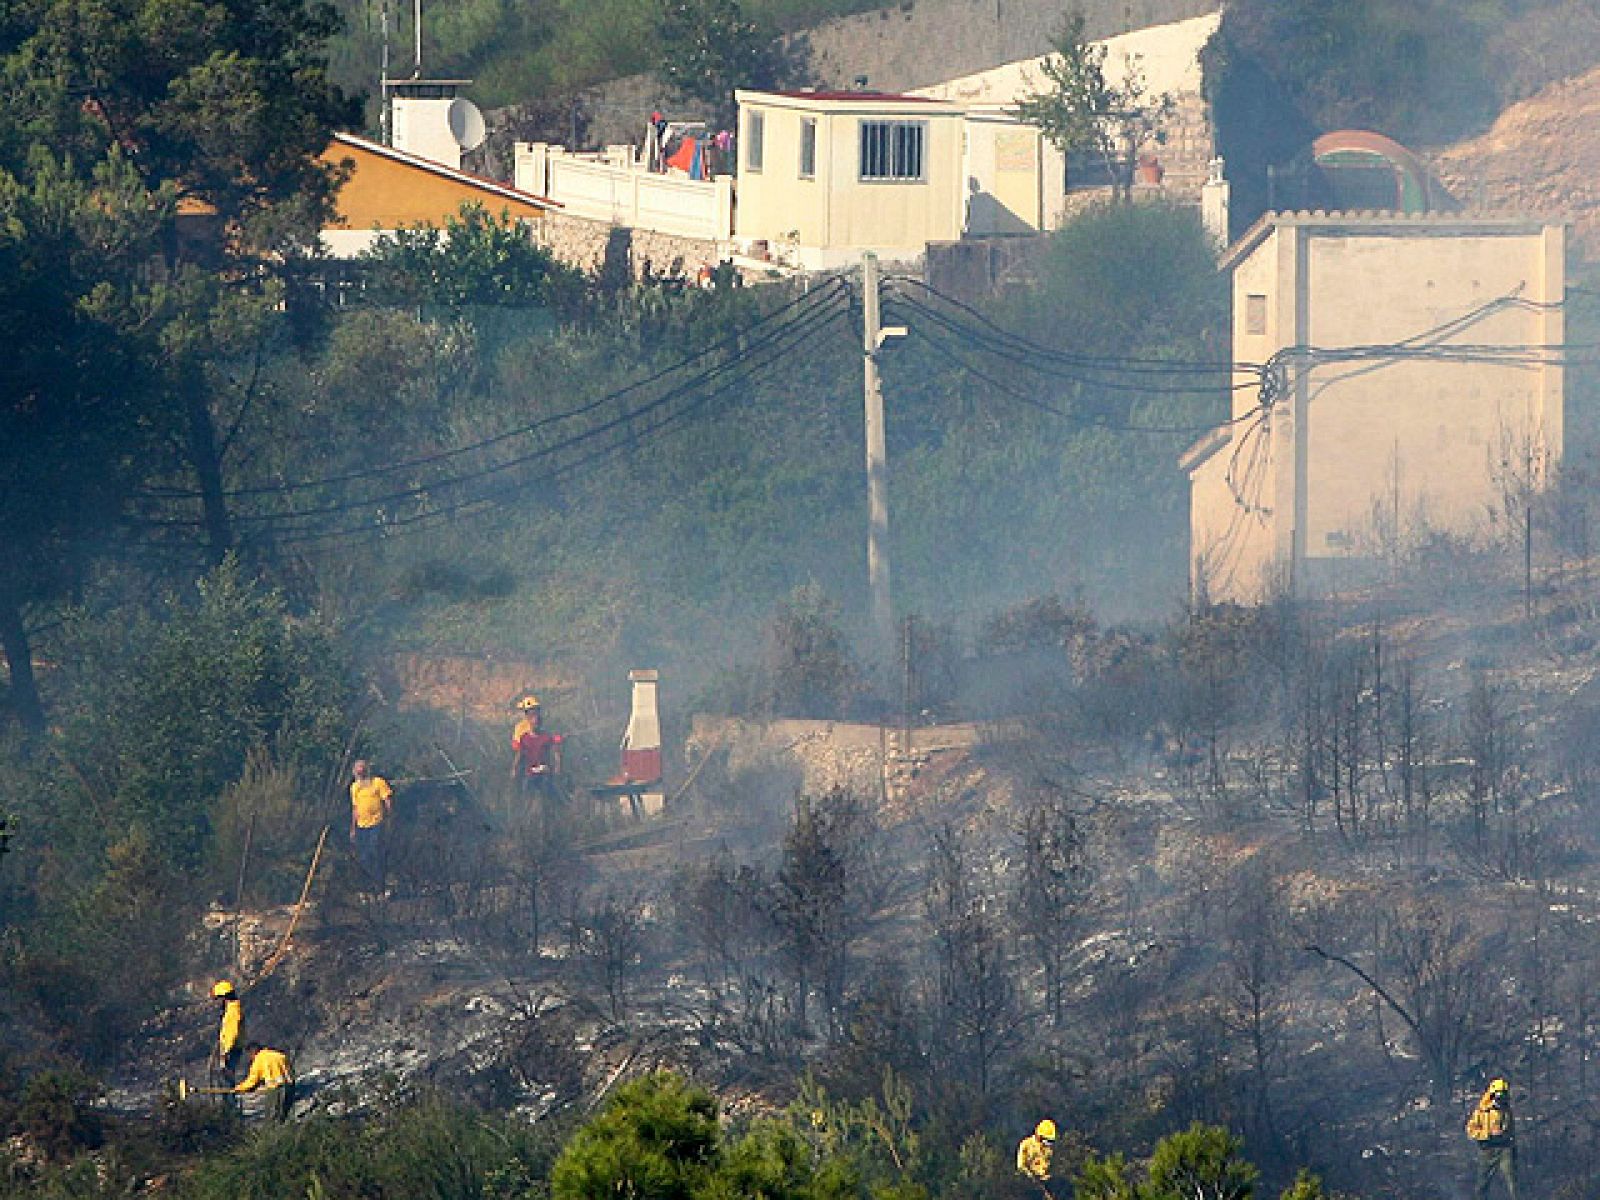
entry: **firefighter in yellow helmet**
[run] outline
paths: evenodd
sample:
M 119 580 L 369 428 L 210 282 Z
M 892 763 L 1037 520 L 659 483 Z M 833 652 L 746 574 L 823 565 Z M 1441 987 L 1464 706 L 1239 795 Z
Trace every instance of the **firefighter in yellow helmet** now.
M 1057 1130 L 1053 1120 L 1046 1118 L 1038 1123 L 1033 1133 L 1019 1143 L 1016 1159 L 1016 1168 L 1019 1173 L 1040 1186 L 1049 1194 L 1049 1182 Z
M 286 1121 L 295 1100 L 295 1081 L 287 1054 L 252 1041 L 245 1048 L 251 1059 L 248 1076 L 233 1088 L 234 1094 L 242 1094 L 263 1088 L 267 1092 L 268 1112 L 273 1121 Z
M 220 980 L 213 986 L 211 994 L 221 1007 L 221 1016 L 216 1046 L 212 1058 L 212 1086 L 232 1086 L 238 1075 L 238 1066 L 243 1046 L 243 1004 L 230 981 Z
M 1478 1144 L 1479 1154 L 1474 1200 L 1487 1200 L 1494 1175 L 1500 1173 L 1510 1200 L 1516 1200 L 1516 1153 L 1514 1124 L 1508 1084 L 1504 1078 L 1494 1078 L 1489 1084 L 1468 1120 L 1466 1130 L 1468 1137 Z
M 544 732 L 540 701 L 533 694 L 525 694 L 514 707 L 520 715 L 511 735 L 513 753 L 511 769 L 513 782 L 520 796 L 545 801 L 557 799 L 557 780 L 562 768 L 562 736 Z

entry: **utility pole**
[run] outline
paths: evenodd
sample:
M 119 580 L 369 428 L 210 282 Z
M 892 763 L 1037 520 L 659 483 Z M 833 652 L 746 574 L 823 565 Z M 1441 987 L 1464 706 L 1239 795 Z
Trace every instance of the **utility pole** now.
M 881 664 L 892 663 L 895 646 L 895 632 L 891 599 L 888 533 L 887 467 L 883 397 L 877 355 L 887 337 L 906 335 L 905 327 L 881 328 L 879 301 L 879 265 L 876 255 L 868 251 L 863 257 L 863 328 L 865 435 L 868 494 L 868 567 L 871 622 L 874 639 L 874 659 Z

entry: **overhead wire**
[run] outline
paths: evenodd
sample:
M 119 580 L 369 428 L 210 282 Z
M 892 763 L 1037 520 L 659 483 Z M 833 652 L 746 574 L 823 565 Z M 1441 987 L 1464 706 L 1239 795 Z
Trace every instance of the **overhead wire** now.
M 1316 396 L 1337 383 L 1405 361 L 1440 361 L 1495 365 L 1530 369 L 1544 365 L 1585 363 L 1594 360 L 1571 352 L 1585 347 L 1523 343 L 1455 343 L 1447 340 L 1505 309 L 1542 313 L 1563 308 L 1566 301 L 1538 302 L 1520 296 L 1522 285 L 1454 317 L 1396 342 L 1331 348 L 1299 344 L 1281 348 L 1269 358 L 1263 378 L 1263 403 L 1257 408 L 1261 416 L 1236 437 L 1224 478 L 1241 512 L 1268 515 L 1271 510 L 1260 503 L 1270 414 L 1277 400 L 1296 391 L 1317 367 L 1340 363 L 1368 364 L 1320 384 Z
M 365 535 L 370 541 L 430 529 L 450 521 L 469 518 L 490 512 L 523 495 L 528 487 L 553 483 L 579 472 L 584 468 L 632 449 L 650 437 L 667 432 L 739 385 L 748 382 L 748 375 L 726 383 L 680 409 L 662 416 L 641 430 L 633 431 L 614 441 L 594 448 L 581 457 L 530 477 L 503 482 L 487 490 L 442 507 L 387 520 L 380 523 L 366 522 L 350 526 L 285 533 L 271 537 L 273 541 L 292 545 Z M 817 330 L 843 319 L 843 312 L 838 312 L 823 321 Z
M 1016 402 L 1064 420 L 1083 428 L 1095 428 L 1127 433 L 1180 434 L 1197 435 L 1219 427 L 1245 421 L 1257 411 L 1254 407 L 1246 413 L 1221 421 L 1211 421 L 1189 425 L 1163 425 L 1116 422 L 1100 416 L 1070 412 L 1011 385 L 977 366 L 952 349 L 946 342 L 912 325 L 909 334 L 927 345 L 946 361 L 986 384 L 996 392 Z
M 674 386 L 652 400 L 566 438 L 474 470 L 422 481 L 372 496 L 291 509 L 236 514 L 232 519 L 236 525 L 280 524 L 333 516 L 360 509 L 390 506 L 510 471 L 603 435 L 672 402 L 683 394 L 713 381 L 738 367 L 749 355 L 761 353 L 770 343 L 792 339 L 798 325 L 803 333 L 806 320 L 836 305 L 841 294 L 832 288 L 826 293 L 813 293 L 821 298 L 806 313 L 792 318 L 753 342 L 746 341 L 744 354 L 721 362 Z M 592 411 L 631 388 L 582 406 L 584 411 Z M 164 522 L 170 525 L 195 525 L 195 520 Z
M 900 296 L 893 301 L 990 354 L 1037 374 L 1066 379 L 1105 390 L 1146 394 L 1193 395 L 1247 390 L 1259 385 L 1255 379 L 1238 382 L 1227 382 L 1240 372 L 1259 373 L 1259 368 L 1241 367 L 1239 371 L 1214 363 L 1185 363 L 1172 359 L 1170 371 L 1150 372 L 1143 368 L 1114 368 L 1108 365 L 1067 367 L 1053 362 L 1031 348 L 1025 350 L 1000 342 L 975 329 L 909 297 Z M 1119 377 L 1117 373 L 1136 374 L 1141 370 L 1153 377 L 1145 379 Z M 1184 384 L 1170 382 L 1183 376 L 1196 377 L 1196 382 Z M 1106 359 L 1105 363 L 1143 361 L 1134 359 L 1116 360 Z
M 586 454 L 540 473 L 502 480 L 442 506 L 402 516 L 342 525 L 264 530 L 263 537 L 279 544 L 301 544 L 358 535 L 387 536 L 391 533 L 424 528 L 478 508 L 489 511 L 523 494 L 529 486 L 553 482 L 640 444 L 699 413 L 846 316 L 842 305 L 830 305 L 793 320 L 785 336 L 771 339 L 745 359 L 716 386 L 701 390 L 679 409 L 663 412 L 659 402 L 630 411 L 627 417 L 606 423 L 609 430 L 655 413 L 642 428 L 629 428 L 618 437 L 590 448 Z M 581 435 L 541 451 L 542 456 L 568 449 L 590 439 Z M 673 396 L 681 396 L 692 390 L 686 385 L 674 389 Z M 691 382 L 698 386 L 713 378 L 709 375 Z
M 556 424 L 592 413 L 606 404 L 646 388 L 726 350 L 737 347 L 745 338 L 801 307 L 834 298 L 850 288 L 843 278 L 833 275 L 821 289 L 808 290 L 732 334 L 624 386 L 576 406 L 478 440 L 428 454 L 386 462 L 325 477 L 227 489 L 221 494 L 226 500 L 261 495 L 289 494 L 304 490 L 320 489 L 442 462 L 529 435 Z M 159 498 L 196 498 L 201 494 L 193 489 L 146 489 L 145 496 Z
M 1194 373 L 1201 370 L 1230 375 L 1239 371 L 1254 372 L 1260 370 L 1260 364 L 1233 361 L 1195 362 L 1137 356 L 1089 355 L 1046 347 L 1002 327 L 974 307 L 913 276 L 894 274 L 886 277 L 886 281 L 894 285 L 906 285 L 928 294 L 962 313 L 991 339 L 1006 343 L 1017 349 L 1042 358 L 1092 369 L 1099 368 L 1131 374 L 1148 373 L 1153 374 Z

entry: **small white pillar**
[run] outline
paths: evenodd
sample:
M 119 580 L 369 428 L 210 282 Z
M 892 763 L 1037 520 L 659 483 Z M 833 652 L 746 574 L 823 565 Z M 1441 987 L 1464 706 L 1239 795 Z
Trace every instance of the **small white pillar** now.
M 517 190 L 536 196 L 548 196 L 549 177 L 548 172 L 548 144 L 541 142 L 532 143 L 518 142 L 514 144 L 514 168 L 513 183 Z
M 1201 205 L 1203 227 L 1218 248 L 1225 247 L 1228 243 L 1229 210 L 1231 186 L 1225 176 L 1225 163 L 1222 157 L 1213 157 L 1208 164 L 1208 177 L 1202 189 Z

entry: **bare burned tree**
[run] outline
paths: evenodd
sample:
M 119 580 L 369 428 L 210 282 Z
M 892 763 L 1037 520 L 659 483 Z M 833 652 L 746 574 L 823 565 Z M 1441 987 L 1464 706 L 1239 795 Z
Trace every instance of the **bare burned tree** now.
M 791 1037 L 784 1036 L 786 1006 L 778 1007 L 778 991 L 763 950 L 773 944 L 776 928 L 773 919 L 774 892 L 771 881 L 755 866 L 737 863 L 725 846 L 701 863 L 680 868 L 669 887 L 669 907 L 679 939 L 688 950 L 703 988 L 703 999 L 692 1006 L 691 1014 L 706 1041 L 730 1041 L 747 1052 L 772 1061 L 787 1060 L 795 1048 Z
M 569 934 L 579 981 L 586 993 L 603 999 L 602 1010 L 613 1023 L 625 1020 L 630 995 L 647 943 L 648 932 L 640 899 L 607 892 L 596 904 L 579 914 Z
M 949 1064 L 953 1075 L 973 1089 L 980 1104 L 990 1095 L 999 1058 L 1021 1016 L 992 874 L 985 862 L 978 861 L 955 828 L 947 826 L 935 832 L 928 858 L 923 901 L 931 931 L 932 977 L 931 997 L 935 1046 Z
M 1480 947 L 1475 944 L 1468 921 L 1462 916 L 1449 914 L 1434 902 L 1404 900 L 1378 917 L 1374 928 L 1374 967 L 1370 970 L 1348 957 L 1312 944 L 1307 951 L 1356 975 L 1380 1002 L 1379 1019 L 1385 1010 L 1397 1016 L 1418 1048 L 1436 1102 L 1447 1104 L 1468 1053 L 1481 1052 L 1488 1042 L 1491 991 Z
M 1235 874 L 1227 906 L 1228 926 L 1223 940 L 1224 972 L 1221 991 L 1223 1025 L 1231 1036 L 1244 1042 L 1248 1066 L 1250 1123 L 1254 1126 L 1251 1139 L 1278 1145 L 1280 1137 L 1273 1099 L 1274 1084 L 1278 1077 L 1288 1016 L 1287 1003 L 1292 982 L 1291 967 L 1292 945 L 1283 886 L 1273 873 L 1272 864 L 1258 857 L 1247 861 Z
M 1086 835 L 1065 788 L 1046 784 L 1024 816 L 1020 832 L 1021 868 L 1016 890 L 1016 911 L 1022 936 L 1044 978 L 1044 1007 L 1052 1023 L 1059 1027 L 1065 1018 L 1066 966 L 1087 893 L 1090 876 Z
M 507 904 L 499 916 L 506 932 L 520 939 L 529 958 L 538 960 L 545 936 L 553 929 L 560 929 L 557 919 L 562 897 L 574 897 L 581 893 L 584 870 L 581 858 L 572 852 L 570 839 L 558 832 L 537 828 L 530 822 L 513 827 L 506 850 L 508 882 Z
M 1175 731 L 1192 758 L 1202 799 L 1219 804 L 1227 798 L 1230 741 L 1239 720 L 1256 697 L 1246 682 L 1255 674 L 1257 642 L 1276 638 L 1273 614 L 1231 606 L 1220 606 L 1195 613 L 1178 631 L 1172 653 L 1180 671 L 1172 715 Z
M 1319 640 L 1308 632 L 1303 641 L 1294 669 L 1288 673 L 1282 757 L 1288 765 L 1289 789 L 1288 802 L 1298 813 L 1303 830 L 1308 836 L 1317 834 L 1324 802 L 1331 792 L 1329 753 L 1328 713 L 1331 708 L 1328 653 Z
M 1391 702 L 1388 708 L 1390 731 L 1390 790 L 1398 805 L 1402 836 L 1415 858 L 1426 861 L 1430 848 L 1438 740 L 1429 708 L 1429 699 L 1416 664 L 1408 658 L 1400 661 L 1396 670 Z
M 791 984 L 794 1010 L 802 1026 L 808 1023 L 810 994 L 818 992 L 824 1005 L 827 1034 L 835 1040 L 844 1029 L 846 1000 L 856 966 L 855 950 L 873 914 L 876 831 L 863 800 L 844 788 L 836 788 L 821 797 L 800 797 L 784 846 L 775 886 L 773 911 L 785 971 Z

